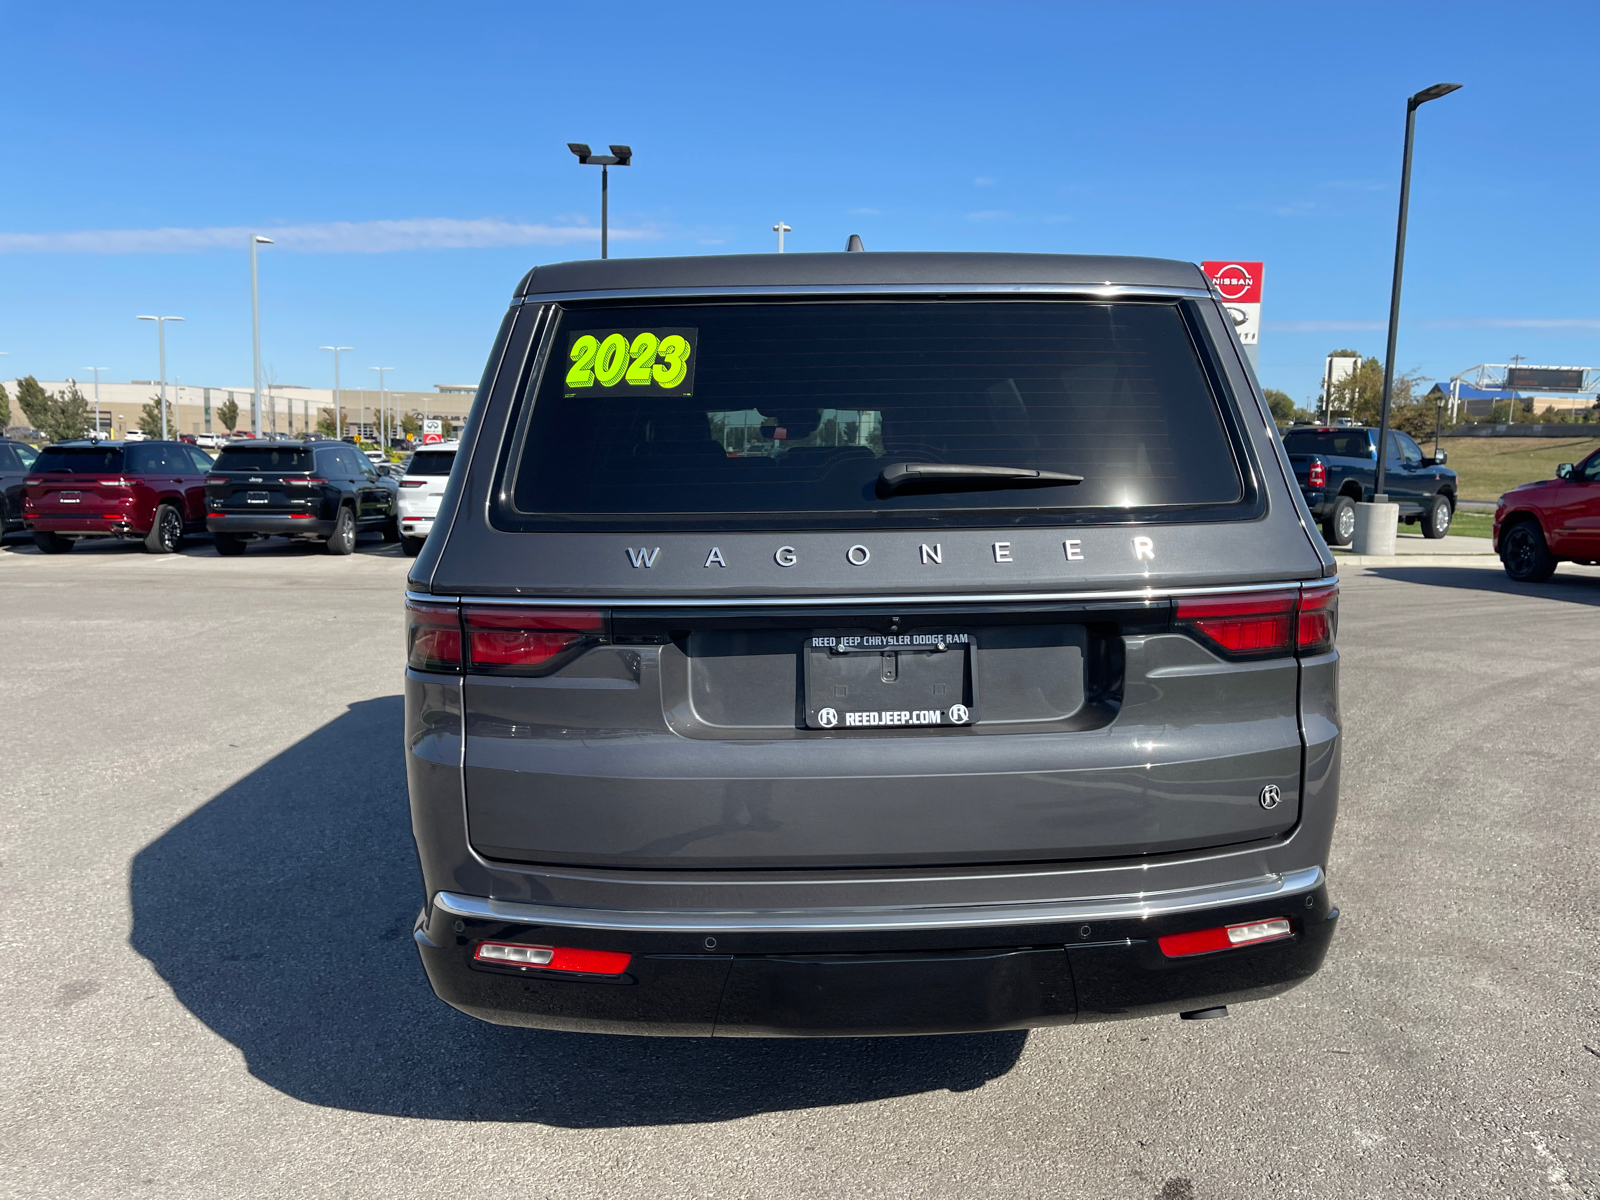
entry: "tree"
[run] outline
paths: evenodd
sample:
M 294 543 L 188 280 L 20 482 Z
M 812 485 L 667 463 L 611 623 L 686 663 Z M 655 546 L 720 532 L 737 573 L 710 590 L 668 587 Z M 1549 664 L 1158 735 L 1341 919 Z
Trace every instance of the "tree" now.
M 35 377 L 29 375 L 19 380 L 17 398 L 19 406 L 29 423 L 35 428 L 43 430 L 47 421 L 53 397 L 38 382 Z
M 11 413 L 9 395 L 4 386 L 0 384 L 0 435 L 11 426 Z
M 331 437 L 335 432 L 336 428 L 334 410 L 330 408 L 319 408 L 317 418 L 317 431 Z
M 150 401 L 142 406 L 137 427 L 150 438 L 159 438 L 162 434 L 161 402 L 159 395 L 152 395 Z M 166 406 L 167 412 L 167 429 L 170 435 L 176 436 L 176 418 L 173 404 L 169 401 Z
M 1288 394 L 1278 389 L 1266 388 L 1264 393 L 1274 420 L 1279 424 L 1287 424 L 1295 418 L 1297 406 Z
M 230 397 L 216 408 L 216 414 L 224 428 L 230 433 L 234 432 L 237 426 L 239 414 L 239 406 L 236 400 Z
M 409 412 L 402 415 L 401 420 L 401 429 L 406 438 L 416 440 L 421 427 L 420 419 L 417 414 Z
M 27 381 L 37 393 L 29 397 L 32 407 L 28 412 L 29 422 L 51 441 L 65 441 L 83 438 L 87 432 L 90 419 L 88 404 L 74 383 L 69 383 L 67 389 L 58 395 L 45 392 L 30 375 Z M 23 385 L 19 382 L 19 403 L 24 391 Z

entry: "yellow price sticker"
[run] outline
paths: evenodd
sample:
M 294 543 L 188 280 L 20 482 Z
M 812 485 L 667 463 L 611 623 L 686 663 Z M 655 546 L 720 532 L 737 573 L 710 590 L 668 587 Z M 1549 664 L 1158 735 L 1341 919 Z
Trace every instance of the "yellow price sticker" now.
M 668 328 L 656 330 L 622 330 L 571 334 L 569 341 L 569 366 L 566 376 L 566 397 L 572 398 L 591 388 L 639 390 L 655 395 L 682 396 L 692 395 L 698 329 Z

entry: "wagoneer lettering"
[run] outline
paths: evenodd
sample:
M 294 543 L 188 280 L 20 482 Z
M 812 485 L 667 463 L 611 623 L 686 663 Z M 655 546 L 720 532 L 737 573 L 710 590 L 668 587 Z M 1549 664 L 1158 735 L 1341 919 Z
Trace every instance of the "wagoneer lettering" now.
M 437 995 L 485 1021 L 553 1029 L 686 1036 L 852 1036 L 997 1030 L 1209 1009 L 1280 994 L 1319 970 L 1336 927 L 1324 880 L 1341 772 L 1335 565 L 1310 522 L 1221 302 L 1193 263 L 1071 256 L 849 253 L 612 260 L 540 266 L 524 280 L 495 342 L 437 519 L 407 578 L 406 746 L 412 816 L 425 889 L 413 936 Z

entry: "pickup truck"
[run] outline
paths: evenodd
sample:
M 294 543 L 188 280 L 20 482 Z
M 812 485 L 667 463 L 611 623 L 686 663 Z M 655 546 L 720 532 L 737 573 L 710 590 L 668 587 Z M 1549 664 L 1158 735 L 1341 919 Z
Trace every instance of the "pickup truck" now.
M 1358 426 L 1295 426 L 1283 431 L 1284 447 L 1307 504 L 1330 546 L 1346 546 L 1352 541 L 1355 524 L 1355 503 L 1373 500 L 1376 478 L 1378 429 Z M 1398 503 L 1402 523 L 1420 524 L 1426 538 L 1443 538 L 1449 531 L 1458 495 L 1457 474 L 1444 466 L 1447 455 L 1442 449 L 1436 458 L 1424 454 L 1415 441 L 1403 432 L 1392 430 L 1384 486 L 1390 502 Z

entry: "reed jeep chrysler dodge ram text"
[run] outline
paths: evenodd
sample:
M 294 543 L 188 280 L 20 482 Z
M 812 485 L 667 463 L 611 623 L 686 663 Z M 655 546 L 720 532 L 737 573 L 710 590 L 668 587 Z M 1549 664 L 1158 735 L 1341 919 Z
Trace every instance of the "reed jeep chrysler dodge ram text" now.
M 522 281 L 496 340 L 432 533 L 409 571 L 405 742 L 413 823 L 427 893 L 413 935 L 438 996 L 491 1022 L 583 1031 L 732 1036 L 911 1034 L 1019 1028 L 1165 1012 L 1201 1016 L 1292 988 L 1320 967 L 1336 926 L 1325 883 L 1340 764 L 1335 574 L 1225 314 L 1195 265 L 1157 260 L 1025 255 L 847 253 L 594 261 L 537 268 Z

